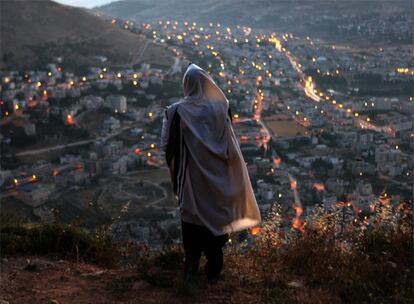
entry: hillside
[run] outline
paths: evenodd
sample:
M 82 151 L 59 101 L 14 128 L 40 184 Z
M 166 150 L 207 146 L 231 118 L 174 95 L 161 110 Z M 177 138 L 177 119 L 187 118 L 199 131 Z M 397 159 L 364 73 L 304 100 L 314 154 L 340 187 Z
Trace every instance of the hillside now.
M 120 0 L 94 8 L 99 11 L 122 18 L 128 18 L 146 21 L 154 21 L 160 19 L 166 19 L 211 22 L 220 22 L 226 24 L 238 24 L 265 28 L 275 26 L 280 26 L 284 28 L 295 28 L 305 25 L 307 20 L 302 19 L 298 23 L 294 18 L 301 17 L 323 15 L 325 14 L 334 17 L 353 14 L 362 16 L 369 12 L 373 14 L 386 15 L 414 7 L 411 0 L 396 0 L 391 2 L 384 0 L 367 0 L 363 1 L 353 0 L 342 1 L 338 0 L 316 0 L 312 1 L 304 0 L 283 1 L 267 0 L 250 1 L 246 0 L 231 0 L 227 1 L 213 0 L 161 0 L 157 1 L 145 0 Z
M 165 244 L 161 249 L 151 248 L 147 245 L 112 239 L 110 228 L 88 232 L 74 225 L 63 225 L 56 221 L 33 225 L 25 223 L 15 217 L 0 216 L 0 269 L 0 303 L 62 303 L 95 303 L 99 304 L 120 303 L 178 303 L 255 303 L 259 304 L 270 303 L 300 304 L 331 303 L 413 303 L 413 269 L 414 261 L 412 232 L 413 227 L 411 205 L 404 205 L 394 210 L 389 206 L 379 206 L 371 223 L 342 222 L 339 215 L 319 209 L 302 229 L 280 229 L 281 217 L 276 208 L 267 216 L 261 227 L 251 231 L 249 236 L 245 233 L 232 234 L 224 252 L 225 264 L 222 278 L 215 284 L 209 285 L 202 270 L 188 282 L 183 280 L 183 264 L 184 254 L 181 246 Z M 201 266 L 206 261 L 202 257 Z
M 42 66 L 54 57 L 63 57 L 64 64 L 75 67 L 100 63 L 95 56 L 104 56 L 108 58 L 108 65 L 132 65 L 143 61 L 161 64 L 168 64 L 173 63 L 170 54 L 162 48 L 147 41 L 145 37 L 123 30 L 119 27 L 86 12 L 81 9 L 59 4 L 49 0 L 24 1 L 10 0 L 1 0 L 0 5 L 0 25 L 1 31 L 0 42 L 1 46 L 0 59 L 0 68 L 4 69 L 11 68 L 29 68 Z
M 214 0 L 181 0 L 177 1 L 169 0 L 152 1 L 148 0 L 124 0 L 110 3 L 96 8 L 96 10 L 112 16 L 150 22 L 167 19 L 185 21 L 195 21 L 203 23 L 216 22 L 226 25 L 241 25 L 278 32 L 287 32 L 335 41 L 341 39 L 354 39 L 353 35 L 358 33 L 352 32 L 350 37 L 337 37 L 345 34 L 338 29 L 357 23 L 365 26 L 365 21 L 377 23 L 393 18 L 398 20 L 414 9 L 413 1 L 409 0 L 397 0 L 393 1 L 379 0 L 366 0 L 362 1 L 354 0 L 341 1 L 337 0 L 315 0 L 311 1 L 305 0 L 282 1 L 270 0 L 259 0 L 255 1 L 243 0 L 230 0 L 226 1 Z

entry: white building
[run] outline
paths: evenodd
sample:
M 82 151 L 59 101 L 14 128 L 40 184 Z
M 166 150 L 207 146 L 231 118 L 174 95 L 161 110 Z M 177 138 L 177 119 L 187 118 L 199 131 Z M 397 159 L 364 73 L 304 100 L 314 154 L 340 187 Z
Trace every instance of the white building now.
M 106 98 L 105 102 L 107 107 L 111 108 L 114 112 L 119 113 L 125 113 L 127 110 L 127 100 L 125 96 L 121 95 L 110 95 Z

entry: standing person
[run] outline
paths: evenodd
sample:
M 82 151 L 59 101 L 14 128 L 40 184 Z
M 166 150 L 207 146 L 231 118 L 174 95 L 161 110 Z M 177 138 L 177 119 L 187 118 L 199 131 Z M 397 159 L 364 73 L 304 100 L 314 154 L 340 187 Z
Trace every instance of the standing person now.
M 223 265 L 223 255 L 222 248 L 228 240 L 228 233 L 242 230 L 259 224 L 261 220 L 260 214 L 242 154 L 232 127 L 232 120 L 228 101 L 221 89 L 217 86 L 209 74 L 195 64 L 190 64 L 184 74 L 183 81 L 184 98 L 166 108 L 163 122 L 161 140 L 161 147 L 166 153 L 166 158 L 173 185 L 173 190 L 178 198 L 181 214 L 182 233 L 185 256 L 185 277 L 189 278 L 198 271 L 201 254 L 205 254 L 207 261 L 205 268 L 205 272 L 209 281 L 214 282 L 218 279 Z

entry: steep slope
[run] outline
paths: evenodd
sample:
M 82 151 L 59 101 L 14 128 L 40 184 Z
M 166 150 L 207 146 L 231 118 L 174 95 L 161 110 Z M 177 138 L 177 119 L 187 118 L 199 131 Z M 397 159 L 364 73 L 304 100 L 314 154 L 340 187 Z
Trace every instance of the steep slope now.
M 10 0 L 1 0 L 0 5 L 0 42 L 1 46 L 0 55 L 0 68 L 33 67 L 45 64 L 53 57 L 63 57 L 64 62 L 75 67 L 97 62 L 96 56 L 104 56 L 108 58 L 109 64 L 116 65 L 134 64 L 138 62 L 133 62 L 145 47 L 146 53 L 152 54 L 150 61 L 154 60 L 158 63 L 170 63 L 170 55 L 160 47 L 152 44 L 146 46 L 147 40 L 143 37 L 122 29 L 117 26 L 90 14 L 81 9 L 59 4 L 49 0 L 24 1 Z M 147 61 L 144 53 L 143 56 L 139 56 L 142 61 Z

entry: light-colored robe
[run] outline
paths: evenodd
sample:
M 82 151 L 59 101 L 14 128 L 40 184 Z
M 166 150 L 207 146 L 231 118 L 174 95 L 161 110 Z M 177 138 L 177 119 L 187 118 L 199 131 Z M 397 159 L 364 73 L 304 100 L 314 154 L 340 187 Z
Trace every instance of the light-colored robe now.
M 245 229 L 259 224 L 261 220 L 259 211 L 243 157 L 228 114 L 229 104 L 223 93 L 208 74 L 196 65 L 192 64 L 188 68 L 184 76 L 183 82 L 185 98 L 180 101 L 169 106 L 163 122 L 161 147 L 165 150 L 168 144 L 169 124 L 174 114 L 180 116 L 181 123 L 180 150 L 180 165 L 178 177 L 178 196 L 183 220 L 205 226 L 215 235 L 220 235 Z

